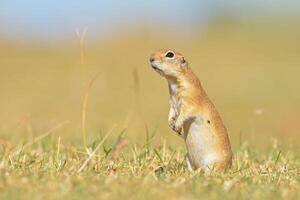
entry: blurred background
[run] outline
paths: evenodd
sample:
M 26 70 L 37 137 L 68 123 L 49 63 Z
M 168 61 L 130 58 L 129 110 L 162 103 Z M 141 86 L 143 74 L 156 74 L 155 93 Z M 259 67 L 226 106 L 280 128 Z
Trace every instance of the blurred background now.
M 140 1 L 136 0 L 120 1 L 65 1 L 51 0 L 37 1 L 33 0 L 21 1 L 1 0 L 0 8 L 0 138 L 18 144 L 43 133 L 65 120 L 70 120 L 69 124 L 58 130 L 54 134 L 61 136 L 64 143 L 82 144 L 81 122 L 82 99 L 89 81 L 99 73 L 89 92 L 86 127 L 89 141 L 107 132 L 111 127 L 116 126 L 116 133 L 126 127 L 126 137 L 130 142 L 144 144 L 147 130 L 151 133 L 155 132 L 155 143 L 162 144 L 162 138 L 167 139 L 169 145 L 174 146 L 183 145 L 183 141 L 168 128 L 167 117 L 169 109 L 167 83 L 149 67 L 148 59 L 151 52 L 163 48 L 171 48 L 183 53 L 219 111 L 228 129 L 234 149 L 245 142 L 254 147 L 263 148 L 274 144 L 275 138 L 287 146 L 299 147 L 300 132 L 300 11 L 300 2 L 275 0 L 271 1 L 176 1 L 164 0 Z

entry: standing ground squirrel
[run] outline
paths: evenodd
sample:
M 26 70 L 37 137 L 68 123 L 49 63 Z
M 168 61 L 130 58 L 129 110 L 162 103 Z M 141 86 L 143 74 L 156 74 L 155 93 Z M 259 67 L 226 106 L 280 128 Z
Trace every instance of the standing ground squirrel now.
M 168 120 L 170 127 L 175 131 L 184 137 L 187 149 L 187 154 L 186 158 L 188 169 L 192 171 L 200 168 L 204 170 L 212 169 L 223 170 L 226 168 L 231 166 L 232 158 L 232 153 L 227 131 L 223 123 L 219 114 L 203 89 L 199 80 L 192 71 L 187 62 L 181 54 L 171 50 L 160 50 L 153 53 L 150 58 L 150 62 L 153 69 L 162 76 L 166 78 L 168 82 L 170 98 L 170 108 Z

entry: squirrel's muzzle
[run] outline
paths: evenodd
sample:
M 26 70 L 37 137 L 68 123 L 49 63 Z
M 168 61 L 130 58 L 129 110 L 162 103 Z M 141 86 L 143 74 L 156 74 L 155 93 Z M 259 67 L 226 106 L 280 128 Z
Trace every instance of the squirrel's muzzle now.
M 151 56 L 149 60 L 151 63 L 155 60 L 155 58 Z

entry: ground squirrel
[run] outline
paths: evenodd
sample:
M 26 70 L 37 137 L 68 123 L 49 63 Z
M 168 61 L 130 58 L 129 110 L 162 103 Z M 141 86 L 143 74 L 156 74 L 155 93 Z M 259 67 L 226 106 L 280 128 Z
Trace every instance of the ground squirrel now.
M 184 57 L 181 54 L 171 50 L 160 50 L 153 53 L 150 58 L 151 67 L 162 76 L 166 78 L 168 82 L 170 98 L 170 110 L 168 119 L 169 125 L 172 129 L 184 137 L 187 149 L 187 154 L 186 158 L 188 169 L 192 171 L 200 168 L 204 170 L 213 169 L 223 170 L 226 168 L 231 166 L 232 158 L 232 153 L 227 131 L 221 119 L 219 114 L 203 89 L 199 80 L 192 71 Z

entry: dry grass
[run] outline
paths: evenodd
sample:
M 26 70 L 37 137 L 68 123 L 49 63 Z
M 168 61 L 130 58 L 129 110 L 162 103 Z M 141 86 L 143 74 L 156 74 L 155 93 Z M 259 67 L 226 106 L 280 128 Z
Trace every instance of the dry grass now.
M 116 153 L 113 160 L 109 158 L 109 154 L 103 146 L 104 137 L 101 141 L 97 140 L 90 147 L 92 153 L 89 155 L 83 152 L 81 147 L 63 145 L 59 139 L 56 144 L 46 140 L 37 142 L 29 148 L 17 147 L 1 156 L 1 181 L 0 187 L 1 191 L 0 199 L 113 199 L 151 199 L 155 198 L 166 199 L 269 199 L 299 199 L 300 163 L 299 157 L 291 150 L 282 152 L 275 144 L 268 154 L 262 154 L 245 144 L 236 150 L 232 169 L 223 174 L 212 172 L 205 173 L 199 172 L 190 175 L 183 162 L 184 152 L 182 148 L 171 148 L 166 142 L 155 148 L 150 144 L 139 145 L 133 144 L 126 146 L 124 151 Z M 113 146 L 111 142 L 106 142 L 106 146 Z M 97 151 L 101 145 L 102 151 Z

